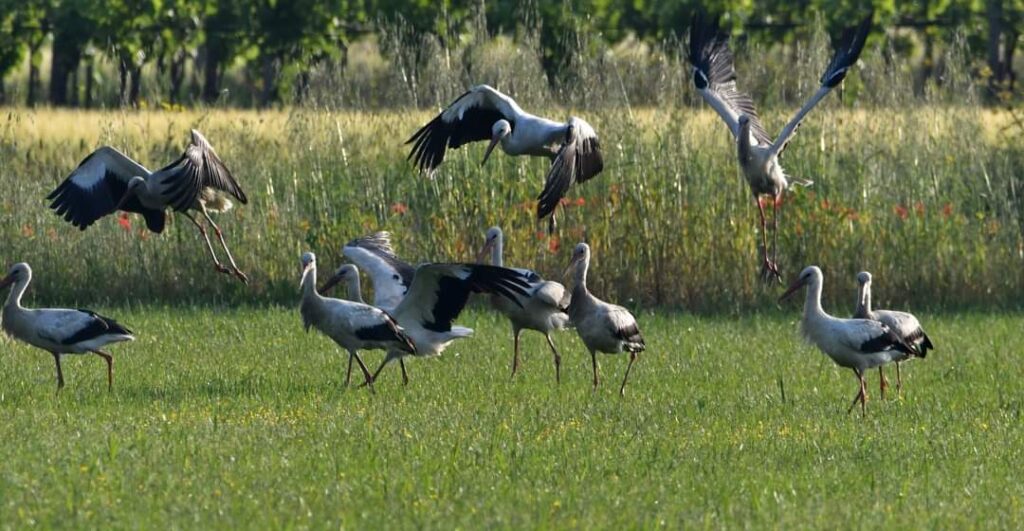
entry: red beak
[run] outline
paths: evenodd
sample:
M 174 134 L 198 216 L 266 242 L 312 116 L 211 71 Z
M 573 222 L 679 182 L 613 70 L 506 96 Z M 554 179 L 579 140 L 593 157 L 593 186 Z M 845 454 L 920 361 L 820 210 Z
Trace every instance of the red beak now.
M 789 297 L 803 286 L 804 284 L 802 280 L 798 278 L 797 280 L 792 283 L 785 293 L 783 293 L 778 300 L 778 302 L 782 302 Z
M 499 142 L 501 138 L 500 136 L 493 136 L 485 152 L 485 155 L 481 163 L 481 166 L 485 165 L 490 156 L 492 152 Z
M 321 293 L 325 293 L 336 285 L 340 280 L 340 276 L 336 274 L 329 278 L 326 283 L 323 284 L 319 291 Z

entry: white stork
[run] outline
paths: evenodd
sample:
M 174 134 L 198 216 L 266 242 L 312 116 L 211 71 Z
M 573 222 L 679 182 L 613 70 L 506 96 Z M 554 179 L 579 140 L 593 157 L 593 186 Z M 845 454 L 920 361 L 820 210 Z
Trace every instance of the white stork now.
M 315 328 L 349 352 L 349 375 L 345 378 L 348 386 L 351 369 L 351 360 L 355 358 L 371 390 L 373 379 L 358 353 L 359 350 L 380 349 L 410 353 L 415 353 L 416 349 L 409 337 L 386 311 L 358 302 L 322 297 L 316 290 L 316 259 L 314 253 L 306 252 L 301 257 L 302 272 L 301 283 L 302 297 L 300 311 L 305 329 Z
M 867 396 L 864 375 L 866 370 L 903 358 L 913 352 L 912 348 L 887 326 L 877 321 L 865 319 L 842 319 L 833 317 L 824 311 L 821 304 L 823 277 L 820 269 L 813 265 L 807 267 L 780 298 L 780 302 L 804 286 L 808 288 L 802 321 L 802 331 L 806 339 L 815 345 L 839 366 L 852 369 L 859 380 L 859 390 L 849 408 L 848 414 L 859 401 L 865 415 Z
M 570 300 L 568 292 L 562 284 L 552 281 L 546 281 L 533 271 L 525 269 L 515 269 L 523 274 L 529 283 L 528 296 L 515 301 L 510 300 L 502 296 L 492 295 L 491 300 L 492 306 L 507 317 L 512 325 L 514 348 L 514 357 L 512 367 L 512 377 L 516 374 L 519 364 L 519 342 L 520 334 L 523 329 L 540 331 L 544 335 L 553 354 L 556 371 L 556 383 L 560 383 L 560 367 L 561 357 L 551 338 L 551 331 L 567 328 L 569 319 L 566 311 Z M 477 261 L 482 262 L 485 256 L 490 253 L 492 266 L 503 266 L 503 231 L 495 225 L 486 232 L 485 244 L 480 251 Z
M 53 210 L 71 224 L 84 230 L 100 218 L 120 210 L 142 214 L 151 232 L 161 233 L 165 225 L 165 210 L 170 208 L 185 215 L 200 230 L 216 269 L 223 273 L 233 273 L 244 283 L 248 283 L 247 277 L 237 266 L 224 239 L 222 232 L 210 216 L 210 212 L 224 212 L 233 207 L 228 194 L 243 204 L 247 204 L 247 197 L 232 175 L 203 135 L 193 128 L 191 143 L 179 158 L 159 170 L 151 171 L 112 147 L 104 146 L 93 152 L 54 190 L 47 197 Z M 224 266 L 218 259 L 205 228 L 188 210 L 198 211 L 215 231 L 231 267 Z
M 586 284 L 591 255 L 590 247 L 585 243 L 579 243 L 574 250 L 571 261 L 566 271 L 573 268 L 575 284 L 573 288 L 568 313 L 572 324 L 576 329 L 579 336 L 590 352 L 592 358 L 593 376 L 593 385 L 596 390 L 599 382 L 596 352 L 614 354 L 622 352 L 629 352 L 629 362 L 620 389 L 620 395 L 624 395 L 624 391 L 631 368 L 639 352 L 645 351 L 645 344 L 634 316 L 625 308 L 602 301 L 590 293 Z
M 778 160 L 807 113 L 845 78 L 848 70 L 858 59 L 870 29 L 873 14 L 869 14 L 857 27 L 844 30 L 832 58 L 820 80 L 820 87 L 788 123 L 773 142 L 759 120 L 751 96 L 737 90 L 733 55 L 728 45 L 728 36 L 720 30 L 717 24 L 704 24 L 700 17 L 695 16 L 692 20 L 689 45 L 689 60 L 692 65 L 694 84 L 703 98 L 721 117 L 736 139 L 738 162 L 750 187 L 759 211 L 763 254 L 762 275 L 766 280 L 781 279 L 777 263 L 778 217 L 782 196 L 790 184 Z M 764 207 L 761 201 L 765 195 L 773 197 L 773 242 L 772 259 L 768 258 L 768 251 Z M 800 184 L 810 185 L 808 180 Z
M 473 141 L 490 140 L 482 164 L 486 162 L 494 148 L 499 144 L 505 153 L 513 156 L 526 155 L 547 157 L 552 160 L 543 191 L 538 197 L 538 220 L 551 215 L 571 185 L 587 181 L 602 171 L 603 161 L 597 134 L 588 123 L 578 117 L 571 117 L 565 122 L 559 122 L 536 116 L 522 110 L 512 98 L 487 85 L 477 85 L 460 96 L 438 115 L 414 134 L 406 143 L 414 144 L 409 156 L 422 171 L 431 172 L 442 163 L 447 149 L 454 149 Z
M 400 361 L 404 384 L 409 383 L 403 360 L 409 354 L 426 357 L 439 356 L 452 341 L 472 335 L 473 329 L 452 325 L 465 306 L 471 293 L 488 293 L 500 295 L 514 301 L 526 296 L 530 285 L 521 273 L 511 269 L 486 265 L 429 263 L 414 268 L 410 279 L 406 277 L 408 266 L 392 253 L 388 233 L 378 233 L 369 237 L 355 240 L 343 247 L 343 253 L 358 266 L 369 273 L 375 289 L 375 304 L 390 313 L 416 346 L 416 353 L 391 350 L 369 380 L 374 381 L 385 365 L 396 358 Z M 335 275 L 322 287 L 325 292 L 342 279 Z
M 97 314 L 88 310 L 77 309 L 27 309 L 21 306 L 21 299 L 32 278 L 32 271 L 28 263 L 18 263 L 12 266 L 5 278 L 0 281 L 0 289 L 13 285 L 2 311 L 2 328 L 8 335 L 52 354 L 56 365 L 58 392 L 64 385 L 60 356 L 66 354 L 95 354 L 104 359 L 107 365 L 108 390 L 112 390 L 113 378 L 113 357 L 102 349 L 108 344 L 135 340 L 133 333 L 112 319 Z
M 871 289 L 872 275 L 867 271 L 857 274 L 858 290 L 858 295 L 854 318 L 867 319 L 878 321 L 886 325 L 914 350 L 914 354 L 902 359 L 895 359 L 897 378 L 897 388 L 898 394 L 902 389 L 902 382 L 900 366 L 902 361 L 908 358 L 916 357 L 925 358 L 929 349 L 934 350 L 934 346 L 914 315 L 904 312 L 885 310 L 872 310 L 871 303 Z M 879 366 L 880 392 L 883 399 L 888 385 L 881 366 Z

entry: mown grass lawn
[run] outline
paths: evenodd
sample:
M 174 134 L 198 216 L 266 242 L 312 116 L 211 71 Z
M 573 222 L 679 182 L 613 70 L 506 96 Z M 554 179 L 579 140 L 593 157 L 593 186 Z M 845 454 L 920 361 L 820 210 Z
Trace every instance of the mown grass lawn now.
M 602 386 L 595 394 L 589 386 L 589 358 L 571 330 L 556 337 L 565 361 L 562 386 L 555 386 L 551 359 L 540 335 L 525 336 L 522 374 L 509 381 L 511 343 L 506 325 L 490 314 L 474 310 L 461 321 L 477 329 L 476 337 L 456 344 L 441 359 L 410 362 L 411 385 L 402 388 L 397 367 L 386 369 L 374 394 L 342 387 L 346 357 L 324 337 L 303 332 L 295 309 L 104 308 L 136 330 L 140 340 L 115 348 L 115 391 L 107 394 L 102 360 L 96 357 L 70 357 L 64 365 L 69 386 L 57 397 L 50 355 L 8 342 L 0 344 L 0 517 L 3 527 L 314 528 L 469 528 L 506 527 L 577 528 L 724 527 L 1019 527 L 1024 524 L 1024 449 L 1021 314 L 945 314 L 921 316 L 938 348 L 928 359 L 907 364 L 905 397 L 879 402 L 874 373 L 867 418 L 845 414 L 856 388 L 854 378 L 798 339 L 795 304 L 773 313 L 737 318 L 640 313 L 640 321 L 650 350 L 639 360 L 624 400 L 616 392 L 627 358 L 602 356 Z M 367 364 L 378 364 L 382 353 L 367 353 Z

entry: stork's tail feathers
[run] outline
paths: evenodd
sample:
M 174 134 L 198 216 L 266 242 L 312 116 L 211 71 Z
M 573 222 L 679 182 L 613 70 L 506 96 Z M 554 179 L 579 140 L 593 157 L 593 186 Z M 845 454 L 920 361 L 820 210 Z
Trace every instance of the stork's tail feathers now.
M 564 313 L 558 313 L 551 316 L 550 319 L 551 323 L 555 329 L 560 330 L 568 329 L 572 326 L 568 314 Z
M 228 198 L 226 194 L 217 193 L 210 201 L 205 202 L 205 206 L 208 211 L 218 213 L 225 213 L 233 208 L 233 202 Z
M 928 336 L 922 332 L 922 337 L 920 341 L 917 345 L 919 352 L 919 357 L 924 358 L 926 357 L 928 350 L 934 350 L 935 348 L 931 342 Z

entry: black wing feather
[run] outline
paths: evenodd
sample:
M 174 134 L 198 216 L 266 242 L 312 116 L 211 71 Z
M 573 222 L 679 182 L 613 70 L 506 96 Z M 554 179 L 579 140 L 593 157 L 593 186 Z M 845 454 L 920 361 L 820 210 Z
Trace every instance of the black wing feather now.
M 107 334 L 114 334 L 133 335 L 132 332 L 112 319 L 100 315 L 85 309 L 77 310 L 87 314 L 92 318 L 87 326 L 79 330 L 71 336 L 62 340 L 61 343 L 65 345 L 71 345 L 98 337 Z
M 465 111 L 460 119 L 454 122 L 446 122 L 443 118 L 443 111 L 412 135 L 405 144 L 414 144 L 406 160 L 412 160 L 421 171 L 432 171 L 443 162 L 447 149 L 456 149 L 467 143 L 491 138 L 493 123 L 506 118 L 514 132 L 515 123 L 497 110 L 487 108 L 471 107 Z M 449 108 L 457 104 L 473 92 L 467 91 L 453 101 Z
M 471 274 L 465 279 L 449 276 L 442 277 L 438 283 L 437 299 L 432 311 L 433 320 L 423 324 L 424 328 L 438 332 L 449 332 L 452 324 L 464 308 L 471 293 L 493 293 L 505 297 L 521 306 L 518 297 L 527 297 L 530 286 L 524 275 L 516 270 L 497 266 L 472 264 L 458 264 L 459 266 L 471 268 Z
M 870 31 L 873 15 L 872 11 L 857 26 L 844 29 L 839 40 L 834 54 L 826 70 L 819 81 L 822 85 L 831 88 L 837 86 L 845 77 L 849 68 L 858 60 Z

